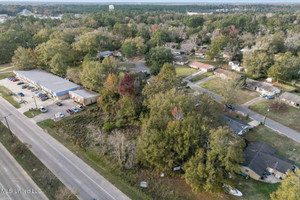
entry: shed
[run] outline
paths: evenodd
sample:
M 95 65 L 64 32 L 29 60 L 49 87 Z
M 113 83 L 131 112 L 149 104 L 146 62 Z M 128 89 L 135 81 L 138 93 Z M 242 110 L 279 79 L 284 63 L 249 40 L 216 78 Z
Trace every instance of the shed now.
M 92 104 L 96 102 L 100 96 L 99 94 L 91 91 L 89 91 L 85 89 L 83 89 L 79 90 L 71 91 L 69 92 L 70 98 L 79 103 L 85 106 Z

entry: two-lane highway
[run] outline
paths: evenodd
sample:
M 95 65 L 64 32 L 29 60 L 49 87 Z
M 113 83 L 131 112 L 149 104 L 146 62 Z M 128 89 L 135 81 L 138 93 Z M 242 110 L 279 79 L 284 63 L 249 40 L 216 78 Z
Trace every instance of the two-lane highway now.
M 0 142 L 0 199 L 3 200 L 46 200 L 48 199 L 40 189 L 26 173 L 13 157 L 9 153 Z
M 89 200 L 94 198 L 98 200 L 127 200 L 129 198 L 104 178 L 65 147 L 53 138 L 25 116 L 19 112 L 1 97 L 0 98 L 0 116 L 4 116 L 11 115 L 7 118 L 11 129 L 20 140 L 29 144 L 32 146 L 31 151 L 69 188 L 77 193 L 77 195 L 80 199 Z

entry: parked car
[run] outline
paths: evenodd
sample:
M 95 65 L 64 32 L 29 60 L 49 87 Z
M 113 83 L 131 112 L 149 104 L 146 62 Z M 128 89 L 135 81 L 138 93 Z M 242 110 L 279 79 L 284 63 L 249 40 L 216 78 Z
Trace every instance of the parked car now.
M 34 87 L 31 86 L 28 86 L 27 89 L 30 90 Z
M 80 111 L 75 107 L 72 107 L 72 110 L 76 113 Z
M 21 92 L 17 93 L 18 96 L 22 97 L 26 96 Z
M 18 103 L 20 104 L 24 103 L 24 100 L 20 99 L 18 99 Z
M 63 114 L 60 112 L 59 112 L 55 114 L 55 118 L 64 118 L 65 117 L 64 114 Z
M 9 76 L 8 79 L 11 80 L 16 78 L 13 76 Z
M 22 89 L 26 89 L 28 86 L 29 85 L 24 85 L 23 84 Z
M 45 101 L 49 99 L 47 96 L 44 96 L 40 98 L 42 100 L 40 101 Z
M 62 106 L 63 104 L 60 102 L 56 102 L 57 107 L 58 106 Z
M 76 107 L 80 110 L 85 110 L 85 108 L 81 105 L 77 105 Z
M 46 113 L 48 110 L 42 106 L 38 109 L 43 113 Z
M 10 81 L 16 82 L 20 80 L 16 78 L 15 78 Z
M 265 98 L 267 95 L 266 94 L 262 94 L 259 96 Z
M 235 110 L 235 107 L 233 105 L 225 104 L 225 105 L 228 109 Z
M 17 83 L 17 85 L 21 85 L 25 83 L 23 82 L 21 82 L 21 81 Z
M 68 109 L 65 111 L 71 115 L 74 114 L 74 111 L 70 109 Z
M 38 97 L 40 93 L 37 91 L 33 93 L 35 94 L 34 95 L 37 97 Z
M 35 92 L 37 89 L 38 88 L 33 88 L 32 87 L 31 92 Z
M 276 97 L 272 95 L 273 96 L 266 96 L 265 99 L 274 99 Z

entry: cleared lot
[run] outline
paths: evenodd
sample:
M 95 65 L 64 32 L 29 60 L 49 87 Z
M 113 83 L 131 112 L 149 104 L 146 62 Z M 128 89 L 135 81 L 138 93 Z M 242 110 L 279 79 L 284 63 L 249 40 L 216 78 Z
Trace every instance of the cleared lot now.
M 54 103 L 58 102 L 50 98 L 49 99 L 45 101 L 41 101 L 40 98 L 36 97 L 32 91 L 27 89 L 22 89 L 23 85 L 27 85 L 34 86 L 30 84 L 29 84 L 24 81 L 22 81 L 26 84 L 20 85 L 17 85 L 17 82 L 12 82 L 6 78 L 2 80 L 0 80 L 0 85 L 2 85 L 7 88 L 11 91 L 16 94 L 20 92 L 24 93 L 24 97 L 14 96 L 11 97 L 18 101 L 18 99 L 22 99 L 25 103 L 20 104 L 20 108 L 17 110 L 22 113 L 23 113 L 31 109 L 35 109 L 37 105 L 38 108 L 42 106 L 46 108 L 49 111 L 45 113 L 42 113 L 31 119 L 35 122 L 44 121 L 42 120 L 49 119 L 49 118 L 54 119 L 55 114 L 59 112 L 60 112 L 66 116 L 70 115 L 66 112 L 66 109 L 69 109 L 78 105 L 77 103 L 73 102 L 74 101 L 70 99 L 59 101 L 63 104 L 62 106 L 58 106 Z M 34 99 L 36 100 L 36 104 L 35 105 Z M 40 89 L 39 92 L 43 92 Z

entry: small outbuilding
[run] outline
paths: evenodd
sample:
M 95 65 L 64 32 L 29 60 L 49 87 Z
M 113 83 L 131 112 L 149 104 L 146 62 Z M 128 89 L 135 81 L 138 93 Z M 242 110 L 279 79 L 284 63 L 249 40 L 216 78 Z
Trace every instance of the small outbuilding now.
M 101 52 L 98 52 L 97 54 L 97 58 L 105 58 L 113 55 L 113 52 L 109 51 L 105 51 Z
M 187 57 L 179 56 L 174 56 L 173 59 L 173 64 L 178 65 L 184 65 L 188 64 L 189 60 Z
M 79 89 L 81 90 L 70 91 L 69 94 L 70 98 L 74 100 L 74 101 L 79 103 L 85 106 L 92 104 L 96 102 L 100 96 L 99 94 L 91 91 L 89 91 L 85 89 Z

